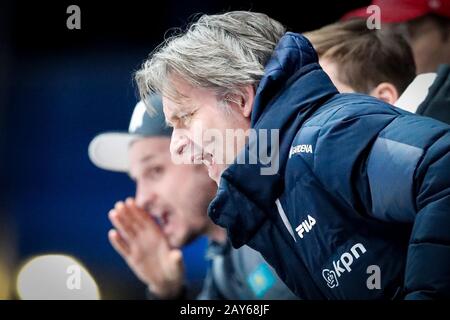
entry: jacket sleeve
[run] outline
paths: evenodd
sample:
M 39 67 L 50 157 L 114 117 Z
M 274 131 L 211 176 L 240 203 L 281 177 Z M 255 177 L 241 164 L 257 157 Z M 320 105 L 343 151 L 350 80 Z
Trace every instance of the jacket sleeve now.
M 425 153 L 422 160 L 417 169 L 415 180 L 417 195 L 416 200 L 417 210 L 409 245 L 405 277 L 405 287 L 406 299 L 450 298 L 450 132 L 446 132 L 431 145 Z
M 371 201 L 371 215 L 376 218 L 388 222 L 412 224 L 412 230 L 408 246 L 404 285 L 404 299 L 430 299 L 450 297 L 450 131 L 448 126 L 427 118 L 406 116 L 397 118 L 376 139 L 371 149 L 367 163 L 367 175 L 370 187 Z
M 316 155 L 316 167 L 323 167 L 332 162 L 335 170 L 322 170 L 316 174 L 326 183 L 329 191 L 344 199 L 360 213 L 385 222 L 412 226 L 408 246 L 403 293 L 405 299 L 450 298 L 450 127 L 444 123 L 428 118 L 413 115 L 399 111 L 397 114 L 373 114 L 346 119 L 322 128 L 321 143 L 315 148 L 326 150 L 336 150 L 334 139 L 329 139 L 331 133 L 346 142 L 342 153 L 321 152 L 320 157 Z M 374 110 L 368 107 L 361 110 Z

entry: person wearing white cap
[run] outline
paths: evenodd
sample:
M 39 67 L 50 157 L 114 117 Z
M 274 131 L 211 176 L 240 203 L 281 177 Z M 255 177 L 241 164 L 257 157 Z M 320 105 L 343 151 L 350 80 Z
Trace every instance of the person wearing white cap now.
M 110 132 L 97 135 L 89 145 L 89 157 L 95 165 L 103 169 L 128 173 L 136 183 L 136 198 L 117 203 L 108 215 L 115 228 L 109 232 L 109 239 L 116 251 L 122 256 L 138 278 L 148 285 L 148 296 L 152 299 L 177 299 L 189 297 L 184 278 L 184 268 L 181 247 L 202 235 L 206 235 L 210 240 L 207 256 L 211 261 L 203 288 L 197 299 L 292 299 L 296 298 L 277 276 L 274 270 L 268 266 L 260 254 L 246 246 L 239 249 L 233 249 L 227 239 L 225 230 L 215 224 L 207 217 L 207 208 L 217 189 L 214 181 L 209 178 L 204 165 L 186 164 L 175 165 L 171 160 L 169 148 L 172 129 L 166 126 L 160 96 L 150 96 L 149 103 L 154 109 L 151 116 L 146 112 L 145 105 L 142 101 L 137 104 L 131 119 L 128 133 Z

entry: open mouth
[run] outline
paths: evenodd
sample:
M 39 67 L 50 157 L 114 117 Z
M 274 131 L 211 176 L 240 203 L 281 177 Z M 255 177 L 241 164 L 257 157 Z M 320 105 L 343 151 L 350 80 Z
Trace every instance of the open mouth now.
M 169 211 L 165 210 L 167 211 L 163 211 L 161 215 L 161 223 L 163 228 L 167 226 L 169 224 L 170 220 L 170 215 L 171 215 Z
M 156 219 L 156 221 L 162 230 L 165 232 L 170 223 L 172 214 L 171 211 L 167 210 L 163 210 L 159 212 L 153 212 L 152 216 Z
M 194 154 L 191 158 L 192 163 L 199 164 L 203 163 L 203 164 L 207 166 L 211 166 L 215 164 L 214 158 L 213 154 L 205 152 L 203 152 L 203 153 L 195 155 Z
M 218 177 L 219 173 L 219 169 L 217 165 L 216 160 L 213 154 L 208 152 L 203 151 L 203 152 L 192 156 L 191 159 L 191 163 L 197 164 L 201 164 L 205 165 L 208 170 L 208 174 L 210 178 L 216 181 Z

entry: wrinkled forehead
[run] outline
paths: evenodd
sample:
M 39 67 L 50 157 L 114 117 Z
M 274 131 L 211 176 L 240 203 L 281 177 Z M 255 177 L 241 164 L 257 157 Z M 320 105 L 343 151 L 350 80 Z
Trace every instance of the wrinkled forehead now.
M 191 110 L 195 107 L 195 103 L 194 99 L 187 97 L 172 98 L 172 97 L 163 96 L 162 100 L 163 104 L 163 110 L 164 114 L 166 117 L 166 119 L 172 115 L 176 115 L 181 114 L 187 112 Z
M 171 97 L 163 96 L 162 99 L 163 106 L 163 110 L 164 114 L 171 113 L 175 113 L 182 110 L 183 108 L 183 101 L 179 99 L 175 99 Z
M 161 91 L 161 95 L 163 100 L 169 100 L 175 104 L 182 105 L 189 101 L 193 90 L 195 90 L 195 87 L 182 77 L 175 74 L 171 74 L 168 78 L 164 86 Z

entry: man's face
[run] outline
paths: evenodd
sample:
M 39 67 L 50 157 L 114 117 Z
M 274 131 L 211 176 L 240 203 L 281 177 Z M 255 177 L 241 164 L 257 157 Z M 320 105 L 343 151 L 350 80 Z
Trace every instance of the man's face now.
M 395 32 L 399 32 L 404 35 L 412 50 L 416 67 L 416 73 L 420 74 L 424 73 L 435 72 L 440 64 L 450 64 L 450 37 L 445 38 L 442 33 L 438 24 L 433 18 L 425 16 L 408 22 L 400 23 L 386 23 L 382 25 L 382 28 L 390 29 Z
M 213 90 L 192 87 L 183 82 L 177 82 L 176 88 L 183 96 L 183 102 L 175 102 L 163 96 L 163 103 L 166 120 L 174 129 L 170 148 L 173 159 L 180 159 L 185 163 L 202 163 L 206 165 L 210 177 L 218 183 L 222 173 L 234 160 L 239 152 L 245 145 L 245 134 L 250 125 L 249 119 L 243 115 L 237 103 L 230 103 L 226 106 L 219 102 Z M 241 140 L 233 135 L 244 136 Z
M 158 220 L 164 233 L 167 237 L 171 246 L 179 248 L 204 232 L 209 220 L 207 216 L 207 208 L 216 191 L 216 185 L 209 179 L 203 166 L 195 165 L 176 165 L 171 160 L 169 149 L 170 141 L 169 137 L 150 137 L 139 139 L 132 143 L 129 149 L 130 171 L 130 176 L 136 183 L 136 204 L 143 208 Z
M 425 20 L 414 28 L 411 32 L 409 43 L 411 47 L 416 65 L 416 70 L 417 74 L 431 72 L 435 72 L 440 64 L 450 63 L 450 39 L 444 40 L 440 31 L 436 24 L 430 20 Z

